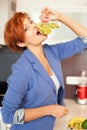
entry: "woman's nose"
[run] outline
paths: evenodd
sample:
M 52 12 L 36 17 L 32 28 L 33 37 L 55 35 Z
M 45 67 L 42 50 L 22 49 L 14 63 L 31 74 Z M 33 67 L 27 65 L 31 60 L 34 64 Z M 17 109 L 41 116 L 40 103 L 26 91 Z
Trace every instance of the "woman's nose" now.
M 34 22 L 33 25 L 34 29 L 35 28 L 37 27 L 37 23 Z

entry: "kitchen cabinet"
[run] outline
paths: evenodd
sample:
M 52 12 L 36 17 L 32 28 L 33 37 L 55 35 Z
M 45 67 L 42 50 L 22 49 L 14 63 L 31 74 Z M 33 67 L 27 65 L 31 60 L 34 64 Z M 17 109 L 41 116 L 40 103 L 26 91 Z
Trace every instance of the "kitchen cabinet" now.
M 3 46 L 0 50 L 0 84 L 1 86 L 4 85 L 4 84 L 8 77 L 11 73 L 11 68 L 12 64 L 14 64 L 20 56 L 21 54 L 14 52 L 10 51 L 6 46 Z
M 87 118 L 87 113 L 86 115 L 87 111 L 87 104 L 83 105 L 78 104 L 75 100 L 71 99 L 65 99 L 65 103 L 66 105 L 69 109 L 69 114 L 66 116 L 62 118 L 58 119 L 56 119 L 54 130 L 68 130 L 68 126 L 67 128 L 69 120 L 69 119 L 73 117 L 82 117 Z
M 12 125 L 8 124 L 3 123 L 2 117 L 1 114 L 1 106 L 0 109 L 0 130 L 10 130 L 10 126 Z

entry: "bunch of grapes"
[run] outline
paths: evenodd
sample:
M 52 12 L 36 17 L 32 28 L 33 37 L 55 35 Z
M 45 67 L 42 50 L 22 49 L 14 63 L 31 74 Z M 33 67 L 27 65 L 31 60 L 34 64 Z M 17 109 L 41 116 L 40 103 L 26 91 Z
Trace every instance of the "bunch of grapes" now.
M 56 23 L 51 23 L 53 22 L 47 23 L 45 23 L 39 22 L 37 25 L 38 30 L 41 34 L 46 35 L 51 33 L 53 31 L 51 30 L 59 27 L 60 26 Z

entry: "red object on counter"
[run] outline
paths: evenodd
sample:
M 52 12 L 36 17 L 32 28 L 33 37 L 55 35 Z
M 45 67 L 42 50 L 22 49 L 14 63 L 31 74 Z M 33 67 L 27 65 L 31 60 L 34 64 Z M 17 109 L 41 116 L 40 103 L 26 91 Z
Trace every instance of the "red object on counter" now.
M 87 85 L 78 85 L 77 88 L 77 96 L 79 99 L 83 99 L 82 100 L 87 98 Z

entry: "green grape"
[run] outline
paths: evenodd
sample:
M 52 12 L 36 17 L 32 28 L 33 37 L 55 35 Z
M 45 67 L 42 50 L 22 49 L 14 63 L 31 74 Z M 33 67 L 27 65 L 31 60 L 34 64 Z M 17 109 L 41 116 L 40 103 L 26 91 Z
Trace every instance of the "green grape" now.
M 59 27 L 57 23 L 45 23 L 39 22 L 37 25 L 38 31 L 42 34 L 46 35 L 51 33 L 53 31 L 51 30 Z

